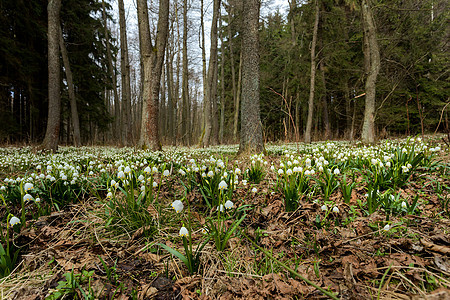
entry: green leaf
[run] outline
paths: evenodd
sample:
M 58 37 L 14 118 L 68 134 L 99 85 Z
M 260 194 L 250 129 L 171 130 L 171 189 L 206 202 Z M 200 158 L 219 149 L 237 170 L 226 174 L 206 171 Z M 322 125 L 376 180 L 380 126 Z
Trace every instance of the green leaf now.
M 157 243 L 157 244 L 166 250 L 170 253 L 176 256 L 187 266 L 189 265 L 188 259 L 182 254 L 176 250 L 175 250 L 170 247 L 166 245 L 161 243 Z

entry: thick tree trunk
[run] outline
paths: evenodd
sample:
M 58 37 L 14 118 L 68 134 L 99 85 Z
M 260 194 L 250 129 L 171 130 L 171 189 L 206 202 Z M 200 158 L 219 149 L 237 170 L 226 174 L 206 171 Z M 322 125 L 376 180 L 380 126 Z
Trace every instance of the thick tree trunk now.
M 203 143 L 204 136 L 206 128 L 206 124 L 209 120 L 206 119 L 207 112 L 209 117 L 209 112 L 206 111 L 206 99 L 207 81 L 207 77 L 206 54 L 205 44 L 204 21 L 204 0 L 201 0 L 201 38 L 201 45 L 200 45 L 202 53 L 202 81 L 203 87 L 202 91 L 203 97 L 203 117 L 201 121 L 202 131 L 200 135 L 199 143 L 200 147 Z
M 232 34 L 231 27 L 233 12 L 233 8 L 231 5 L 228 15 L 228 34 L 229 46 L 230 58 L 232 82 L 232 92 L 234 108 L 234 112 L 233 133 L 233 139 L 236 143 L 238 139 L 237 135 L 238 131 L 239 111 L 239 106 L 237 102 L 236 80 L 235 69 L 234 53 L 233 46 L 233 38 Z
M 125 145 L 130 145 L 132 141 L 131 124 L 131 98 L 130 75 L 130 67 L 128 55 L 127 36 L 124 4 L 123 0 L 118 0 L 119 12 L 120 38 L 121 64 L 122 92 L 122 143 Z
M 144 100 L 141 131 L 139 145 L 144 148 L 148 148 L 155 151 L 161 150 L 161 144 L 159 138 L 158 117 L 159 95 L 161 76 L 168 30 L 169 0 L 161 0 L 159 4 L 159 13 L 155 46 L 154 48 L 151 43 L 147 4 L 146 0 L 137 0 L 139 30 L 141 33 L 141 55 L 143 56 L 144 74 L 144 81 L 143 100 Z
M 184 0 L 183 7 L 183 42 L 182 77 L 182 139 L 184 145 L 190 145 L 190 110 L 189 87 L 189 79 L 187 47 L 188 27 L 187 11 L 188 1 Z
M 330 139 L 331 131 L 330 127 L 329 114 L 328 106 L 327 93 L 326 84 L 325 69 L 323 61 L 323 59 L 320 63 L 320 65 L 323 89 L 322 106 L 323 110 L 322 108 L 323 123 L 325 131 L 324 139 L 326 140 Z
M 59 43 L 65 71 L 67 82 L 69 99 L 71 111 L 71 119 L 73 127 L 73 141 L 75 146 L 77 147 L 81 145 L 81 138 L 78 112 L 73 83 L 73 79 L 69 60 L 67 51 L 63 37 L 61 27 L 60 30 L 60 35 L 59 33 L 60 38 Z
M 366 78 L 365 89 L 366 94 L 365 99 L 365 106 L 364 119 L 361 138 L 364 143 L 371 143 L 375 142 L 375 117 L 374 119 L 376 96 L 376 82 L 380 67 L 380 57 L 377 39 L 376 38 L 376 30 L 370 4 L 370 0 L 362 0 L 362 11 L 364 34 L 364 50 Z
M 262 126 L 260 118 L 260 97 L 259 93 L 260 75 L 259 63 L 260 59 L 259 54 L 259 24 L 260 0 L 245 0 L 243 4 L 241 31 L 242 39 L 242 94 L 241 125 L 239 153 L 243 153 L 260 152 L 264 151 L 262 131 Z
M 242 52 L 241 50 L 239 57 L 239 61 L 238 80 L 237 85 L 236 98 L 234 116 L 234 123 L 233 136 L 237 137 L 238 135 L 238 124 L 240 109 L 241 90 L 242 84 Z M 234 140 L 237 141 L 237 138 Z
M 205 104 L 205 112 L 204 135 L 202 143 L 202 147 L 208 147 L 211 141 L 212 127 L 214 111 L 215 106 L 213 102 L 216 101 L 217 87 L 216 80 L 217 82 L 217 52 L 218 42 L 217 25 L 220 7 L 220 0 L 214 0 L 213 9 L 213 16 L 211 28 L 211 34 L 210 39 L 211 43 L 210 50 L 210 56 L 207 77 L 207 81 L 206 96 L 204 104 Z M 215 137 L 213 140 L 216 141 Z
M 58 147 L 60 128 L 61 113 L 60 76 L 60 57 L 59 53 L 60 25 L 60 18 L 61 0 L 49 0 L 47 9 L 48 13 L 48 92 L 48 115 L 46 133 L 41 148 L 47 150 L 56 151 Z
M 313 33 L 313 37 L 311 47 L 311 64 L 310 91 L 308 103 L 308 112 L 306 129 L 305 133 L 304 138 L 305 143 L 311 143 L 311 136 L 313 116 L 314 104 L 315 82 L 316 65 L 315 60 L 316 58 L 315 51 L 317 39 L 317 35 L 319 20 L 319 7 L 318 0 L 315 0 L 315 19 Z
M 174 123 L 175 122 L 174 113 L 174 108 L 173 101 L 174 103 L 173 94 L 173 57 L 170 53 L 169 49 L 167 47 L 166 56 L 166 65 L 167 87 L 168 94 L 167 115 L 167 135 L 170 143 L 174 144 L 174 128 L 176 127 Z
M 223 19 L 219 18 L 220 22 L 220 27 L 219 31 L 220 35 L 222 53 L 221 68 L 220 83 L 221 81 L 221 92 L 220 103 L 221 107 L 220 112 L 220 116 L 219 137 L 219 141 L 222 145 L 224 142 L 224 134 L 225 112 L 225 84 L 224 79 L 225 77 L 224 72 L 225 52 L 225 48 L 222 46 L 224 45 L 223 38 L 223 31 L 222 20 Z

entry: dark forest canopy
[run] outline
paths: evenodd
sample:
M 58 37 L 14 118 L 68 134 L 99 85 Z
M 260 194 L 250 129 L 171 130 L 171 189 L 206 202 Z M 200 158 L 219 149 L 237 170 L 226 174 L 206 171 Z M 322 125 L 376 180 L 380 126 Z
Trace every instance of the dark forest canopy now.
M 381 0 L 371 2 L 379 47 L 381 66 L 376 85 L 375 131 L 379 137 L 388 134 L 415 134 L 448 130 L 449 74 L 448 1 L 442 0 L 405 1 Z M 132 133 L 128 137 L 136 143 L 139 136 L 142 102 L 139 58 L 133 60 L 131 90 L 130 106 L 122 105 L 122 87 L 119 44 L 119 34 L 106 27 L 102 12 L 102 0 L 62 0 L 60 20 L 65 45 L 67 49 L 73 78 L 83 144 L 98 143 L 120 143 L 117 131 L 126 106 Z M 47 0 L 1 0 L 0 5 L 0 116 L 0 142 L 17 143 L 40 143 L 44 137 L 47 120 L 48 90 L 47 34 Z M 363 51 L 364 35 L 361 13 L 361 1 L 320 0 L 319 5 L 319 19 L 317 35 L 313 131 L 313 139 L 359 138 L 363 121 L 365 84 L 364 55 Z M 314 19 L 314 1 L 296 1 L 292 0 L 286 15 L 276 11 L 260 17 L 259 35 L 260 49 L 260 113 L 265 141 L 295 139 L 297 129 L 300 137 L 305 130 L 310 86 L 310 58 Z M 167 144 L 185 143 L 194 146 L 202 136 L 204 106 L 201 73 L 193 63 L 200 57 L 197 40 L 187 40 L 189 72 L 182 72 L 183 5 L 187 5 L 188 35 L 199 35 L 200 1 L 171 0 L 170 4 L 169 27 L 159 99 L 159 130 L 162 143 Z M 212 141 L 237 142 L 234 129 L 238 124 L 236 109 L 240 97 L 241 21 L 238 0 L 221 1 L 221 15 L 218 24 L 219 45 L 216 75 L 211 76 L 215 90 L 212 104 L 212 135 L 218 136 Z M 70 107 L 66 75 L 61 62 L 61 91 L 62 99 L 60 144 L 73 143 Z M 104 1 L 108 27 L 118 28 L 118 15 L 113 13 L 117 1 Z M 187 113 L 182 115 L 182 76 L 189 76 Z M 150 26 L 156 26 L 158 13 L 149 1 Z M 107 44 L 111 45 L 113 77 L 108 67 Z M 190 131 L 181 135 L 182 124 L 189 124 Z M 138 32 L 131 21 L 126 29 L 130 32 Z M 205 8 L 211 6 L 211 1 L 205 1 Z M 132 4 L 125 9 L 136 9 Z M 149 28 L 153 37 L 155 28 Z

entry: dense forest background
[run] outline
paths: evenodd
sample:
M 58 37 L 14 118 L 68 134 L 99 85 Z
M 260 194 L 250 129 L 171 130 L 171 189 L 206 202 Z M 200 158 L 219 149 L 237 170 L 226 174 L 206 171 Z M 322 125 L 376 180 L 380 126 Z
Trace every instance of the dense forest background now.
M 170 4 L 169 29 L 161 78 L 158 115 L 160 140 L 164 144 L 198 145 L 204 134 L 205 93 L 211 98 L 211 144 L 238 142 L 238 136 L 242 75 L 241 35 L 242 12 L 236 9 L 238 0 L 219 1 L 173 0 Z M 449 3 L 443 0 L 370 1 L 375 23 L 381 63 L 376 86 L 375 124 L 378 137 L 448 130 L 449 92 Z M 60 19 L 62 41 L 67 51 L 80 127 L 81 143 L 133 145 L 139 138 L 143 102 L 142 59 L 139 55 L 139 38 L 135 22 L 119 22 L 118 1 L 78 0 L 62 0 Z M 259 24 L 260 62 L 260 114 L 265 141 L 292 140 L 300 138 L 305 130 L 311 84 L 311 57 L 316 1 L 286 1 L 287 11 L 271 11 L 271 4 L 263 1 Z M 0 143 L 39 143 L 44 139 L 48 110 L 48 95 L 47 0 L 0 0 Z M 363 122 L 365 85 L 364 34 L 361 13 L 361 1 L 317 0 L 319 14 L 315 50 L 315 78 L 313 140 L 341 138 L 354 139 L 360 136 Z M 61 54 L 61 101 L 60 144 L 74 144 L 73 116 L 70 101 L 67 67 Z M 149 1 L 150 35 L 155 37 L 159 1 Z M 210 61 L 214 54 L 206 48 L 205 39 L 211 40 L 208 47 L 217 43 L 217 60 Z M 205 37 L 204 27 L 212 28 L 215 19 L 218 30 Z M 123 25 L 134 40 L 128 39 L 118 24 Z M 212 11 L 218 4 L 219 9 L 216 21 Z M 134 5 L 127 5 L 126 10 L 136 9 Z

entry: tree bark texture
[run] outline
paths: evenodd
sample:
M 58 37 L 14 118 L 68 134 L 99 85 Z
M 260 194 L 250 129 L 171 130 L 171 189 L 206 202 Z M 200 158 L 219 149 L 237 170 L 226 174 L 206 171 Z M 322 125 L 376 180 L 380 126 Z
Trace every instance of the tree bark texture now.
M 153 47 L 151 42 L 149 24 L 147 3 L 146 0 L 138 0 L 137 3 L 139 29 L 141 33 L 141 54 L 143 58 L 144 74 L 144 78 L 143 101 L 144 100 L 141 130 L 139 145 L 144 148 L 148 148 L 155 151 L 161 150 L 161 145 L 159 137 L 158 119 L 159 97 L 160 86 L 162 67 L 164 60 L 165 48 L 167 41 L 169 18 L 169 0 L 161 0 L 159 4 L 159 12 L 155 47 Z
M 217 80 L 217 50 L 218 42 L 217 25 L 219 13 L 220 5 L 220 0 L 214 0 L 213 9 L 213 15 L 211 27 L 211 32 L 210 39 L 211 43 L 210 50 L 210 56 L 208 68 L 206 93 L 204 101 L 205 109 L 205 117 L 204 128 L 204 136 L 202 142 L 202 147 L 207 147 L 210 145 L 210 141 L 212 132 L 213 102 L 215 99 L 217 91 L 217 86 L 215 81 Z
M 183 45 L 182 74 L 182 139 L 184 145 L 190 145 L 190 110 L 189 87 L 189 82 L 188 59 L 187 49 L 188 27 L 188 20 L 187 11 L 188 1 L 184 0 L 183 7 Z
M 260 97 L 259 92 L 260 78 L 259 59 L 260 61 L 259 50 L 259 22 L 260 0 L 247 0 L 243 2 L 243 17 L 241 30 L 242 40 L 242 96 L 240 140 L 239 153 L 243 153 L 260 152 L 264 151 L 262 131 L 262 126 L 260 118 Z
M 60 35 L 59 33 L 60 38 L 59 43 L 65 71 L 67 82 L 69 99 L 71 111 L 71 117 L 73 129 L 73 141 L 75 146 L 77 147 L 81 145 L 81 136 L 80 129 L 79 118 L 76 99 L 74 90 L 73 79 L 69 60 L 68 53 L 66 48 L 64 39 L 63 37 L 61 27 L 60 30 Z
M 375 119 L 374 115 L 375 111 L 376 95 L 376 82 L 380 67 L 380 56 L 378 44 L 376 36 L 376 28 L 370 5 L 370 0 L 362 0 L 362 11 L 364 34 L 364 50 L 366 79 L 365 86 L 365 106 L 363 126 L 361 137 L 363 142 L 368 143 L 375 143 Z
M 126 25 L 124 4 L 123 0 L 118 0 L 119 12 L 120 38 L 121 66 L 122 90 L 122 143 L 125 145 L 130 145 L 132 141 L 131 124 L 131 98 L 130 75 L 130 67 L 128 53 Z
M 313 31 L 313 35 L 311 47 L 311 54 L 310 89 L 308 104 L 308 111 L 306 129 L 304 137 L 304 143 L 311 143 L 311 136 L 313 116 L 314 105 L 315 83 L 316 64 L 315 62 L 316 56 L 315 51 L 317 40 L 317 35 L 319 20 L 319 7 L 318 0 L 315 0 L 315 18 Z
M 48 115 L 46 133 L 41 148 L 47 150 L 56 151 L 58 147 L 61 113 L 61 105 L 60 84 L 61 80 L 60 75 L 60 53 L 59 48 L 60 26 L 60 20 L 61 0 L 49 0 L 47 9 L 48 15 L 48 97 Z

